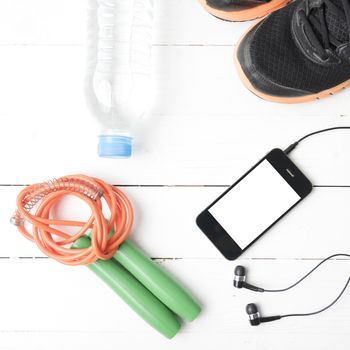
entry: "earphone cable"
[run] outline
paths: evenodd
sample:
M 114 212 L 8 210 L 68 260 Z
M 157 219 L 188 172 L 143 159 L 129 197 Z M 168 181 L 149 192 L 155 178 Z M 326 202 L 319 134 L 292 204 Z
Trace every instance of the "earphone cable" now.
M 284 151 L 284 153 L 288 154 L 297 147 L 298 144 L 307 138 L 308 138 L 317 134 L 335 130 L 339 130 L 350 129 L 350 126 L 339 126 L 337 127 L 332 127 L 324 129 L 319 130 L 314 132 L 312 132 L 304 136 L 297 141 L 288 146 Z
M 333 258 L 338 257 L 345 257 L 350 258 L 350 254 L 340 253 L 338 254 L 334 254 L 326 258 L 319 263 L 305 275 L 300 279 L 296 282 L 290 286 L 285 288 L 279 289 L 264 289 L 264 292 L 283 292 L 291 289 L 295 287 L 309 276 L 323 264 L 327 261 Z
M 345 285 L 340 293 L 333 302 L 328 305 L 325 307 L 317 311 L 308 313 L 297 313 L 291 314 L 281 315 L 281 318 L 292 317 L 297 317 L 310 316 L 318 314 L 323 312 L 324 311 L 325 311 L 334 305 L 341 297 L 344 293 L 348 286 L 350 282 L 350 277 L 349 277 Z
M 333 258 L 338 257 L 345 257 L 350 258 L 350 254 L 344 254 L 340 253 L 338 254 L 334 254 L 326 258 L 319 263 L 305 275 L 296 282 L 288 287 L 280 289 L 261 289 L 261 291 L 268 292 L 282 292 L 287 291 L 293 288 L 302 282 L 323 264 L 327 261 Z M 350 276 L 346 282 L 343 288 L 339 294 L 330 304 L 319 310 L 313 312 L 305 313 L 299 313 L 287 314 L 279 316 L 276 319 L 291 317 L 297 317 L 310 316 L 318 314 L 323 312 L 332 307 L 342 296 L 345 292 L 350 283 Z M 298 140 L 287 147 L 284 151 L 285 154 L 289 154 L 292 151 L 297 147 L 299 143 L 308 138 L 317 134 L 335 130 L 341 130 L 350 129 L 350 126 L 341 126 L 337 127 L 333 127 L 319 130 L 305 135 Z M 265 320 L 266 322 L 271 320 Z

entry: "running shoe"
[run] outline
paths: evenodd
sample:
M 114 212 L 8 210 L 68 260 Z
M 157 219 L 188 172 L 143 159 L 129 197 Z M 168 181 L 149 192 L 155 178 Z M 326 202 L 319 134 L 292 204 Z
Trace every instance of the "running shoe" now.
M 273 13 L 253 26 L 241 40 L 236 49 L 235 60 L 240 76 L 247 87 L 256 95 L 267 100 L 284 103 L 297 103 L 310 101 L 331 95 L 350 85 L 350 0 L 299 0 Z

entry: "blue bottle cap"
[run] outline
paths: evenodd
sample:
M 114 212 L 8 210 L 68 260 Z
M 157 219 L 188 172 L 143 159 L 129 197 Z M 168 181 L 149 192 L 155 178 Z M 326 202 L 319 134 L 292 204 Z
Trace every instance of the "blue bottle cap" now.
M 132 154 L 132 138 L 127 136 L 115 135 L 110 135 L 106 134 L 104 135 L 100 135 L 99 138 L 98 153 L 100 157 L 115 158 L 129 158 Z

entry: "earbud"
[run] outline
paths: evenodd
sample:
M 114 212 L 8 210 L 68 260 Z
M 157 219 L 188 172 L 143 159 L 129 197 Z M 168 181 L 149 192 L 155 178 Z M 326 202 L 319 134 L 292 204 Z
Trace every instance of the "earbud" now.
M 253 326 L 256 326 L 260 324 L 260 314 L 257 305 L 253 303 L 251 303 L 246 306 L 246 311 L 249 317 L 250 324 Z
M 249 320 L 251 325 L 254 326 L 260 325 L 260 323 L 276 321 L 275 320 L 281 319 L 281 317 L 279 314 L 278 316 L 262 317 L 260 315 L 259 310 L 256 304 L 252 303 L 251 303 L 246 306 L 246 311 L 249 316 Z
M 246 276 L 246 271 L 244 267 L 239 265 L 235 267 L 234 274 L 234 278 L 233 283 L 234 287 L 239 288 L 243 288 L 243 283 L 245 282 Z
M 264 289 L 252 285 L 246 282 L 245 283 L 246 277 L 246 270 L 244 266 L 239 265 L 235 267 L 234 274 L 234 278 L 233 283 L 234 287 L 239 288 L 245 288 L 253 291 L 260 292 L 264 292 Z

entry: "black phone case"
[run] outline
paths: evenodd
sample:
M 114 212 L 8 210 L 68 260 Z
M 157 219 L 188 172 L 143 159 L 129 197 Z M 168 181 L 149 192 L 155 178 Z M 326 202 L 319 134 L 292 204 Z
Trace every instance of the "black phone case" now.
M 197 225 L 222 254 L 227 260 L 235 260 L 253 244 L 277 222 L 306 197 L 312 190 L 312 184 L 307 178 L 282 150 L 276 148 L 271 151 L 250 169 L 225 191 L 202 212 L 199 215 L 196 220 Z M 241 249 L 231 236 L 230 236 L 211 214 L 208 210 L 261 163 L 261 162 L 267 159 L 276 170 L 297 193 L 302 198 L 298 201 L 255 238 L 248 246 L 243 249 Z M 294 175 L 293 179 L 287 174 L 286 170 Z

